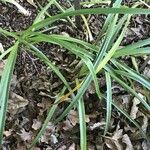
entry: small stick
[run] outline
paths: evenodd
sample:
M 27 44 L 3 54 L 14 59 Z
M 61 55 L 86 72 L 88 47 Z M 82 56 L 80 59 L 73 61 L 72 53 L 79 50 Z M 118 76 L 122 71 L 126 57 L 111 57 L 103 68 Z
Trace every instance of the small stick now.
M 81 17 L 79 16 L 75 16 L 75 21 L 77 28 L 79 28 L 80 30 L 81 26 Z M 80 0 L 74 0 L 74 4 L 75 10 L 81 9 L 80 2 Z

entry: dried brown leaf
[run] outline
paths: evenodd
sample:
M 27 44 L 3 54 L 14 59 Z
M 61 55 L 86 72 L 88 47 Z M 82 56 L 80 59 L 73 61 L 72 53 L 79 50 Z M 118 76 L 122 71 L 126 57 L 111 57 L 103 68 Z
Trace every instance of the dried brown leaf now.
M 142 122 L 143 120 L 142 124 L 143 123 L 141 127 L 142 129 L 142 130 L 146 132 L 147 131 L 149 118 L 141 112 L 139 111 L 138 111 L 137 115 L 137 119 L 138 117 L 142 117 L 143 118 Z
M 37 120 L 38 119 L 33 119 L 33 123 L 32 127 L 35 131 L 36 130 L 40 129 L 41 125 L 41 121 Z
M 2 60 L 4 61 L 0 61 L 0 75 L 1 77 L 5 64 L 6 64 L 6 60 Z
M 49 122 L 46 128 L 46 130 L 41 138 L 41 142 L 43 142 L 48 143 L 51 139 L 51 135 L 54 134 L 56 129 L 55 130 L 56 127 L 53 123 Z
M 133 146 L 129 137 L 127 134 L 124 134 L 122 138 L 122 142 L 126 144 L 126 150 L 134 150 Z
M 31 131 L 27 132 L 26 132 L 24 128 L 20 131 L 22 132 L 17 134 L 20 135 L 21 139 L 24 141 L 30 141 L 32 137 L 32 132 Z
M 140 101 L 135 97 L 133 100 L 133 104 L 131 109 L 130 116 L 132 119 L 136 119 L 138 110 L 139 107 L 136 105 L 140 104 Z M 141 93 L 137 94 L 142 98 L 144 98 L 144 97 Z
M 149 150 L 148 146 L 145 140 L 144 142 L 143 140 L 142 145 L 143 150 Z
M 75 150 L 75 143 L 72 143 L 71 146 L 69 146 L 68 150 Z
M 67 131 L 65 130 L 71 130 L 73 127 L 69 120 L 65 120 L 63 123 L 63 130 Z
M 13 92 L 10 93 L 10 98 L 8 104 L 8 111 L 11 115 L 15 115 L 19 110 L 19 109 L 24 107 L 28 105 L 28 100 L 23 98 L 22 96 L 18 95 Z
M 94 124 L 90 126 L 90 130 L 93 130 L 97 128 L 103 127 L 106 123 L 107 122 L 96 122 L 98 123 L 94 123 Z
M 58 143 L 58 139 L 57 139 L 56 135 L 52 134 L 51 135 L 51 143 L 55 144 Z
M 7 137 L 11 135 L 12 133 L 12 129 L 8 129 L 10 130 L 4 131 L 4 135 Z
M 121 142 L 120 141 L 123 136 L 123 129 L 120 129 L 120 127 L 119 122 L 117 126 L 117 127 L 113 134 L 115 134 L 113 136 L 108 139 L 105 140 L 106 145 L 111 149 L 114 150 L 114 149 L 117 150 L 123 150 L 123 146 Z
M 56 150 L 66 150 L 68 148 L 64 145 L 60 147 Z
M 4 51 L 4 49 L 2 43 L 0 43 L 0 53 L 3 53 Z
M 75 126 L 79 121 L 77 111 L 73 110 L 72 109 L 68 115 L 68 118 L 72 125 Z

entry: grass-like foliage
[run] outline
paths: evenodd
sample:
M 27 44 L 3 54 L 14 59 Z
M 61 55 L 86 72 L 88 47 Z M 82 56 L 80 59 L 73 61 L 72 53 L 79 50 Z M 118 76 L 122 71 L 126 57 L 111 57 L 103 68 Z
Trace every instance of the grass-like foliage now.
M 106 134 L 109 127 L 111 116 L 112 105 L 128 119 L 132 123 L 141 131 L 141 135 L 149 142 L 145 132 L 141 128 L 136 121 L 131 118 L 112 98 L 112 86 L 111 81 L 114 80 L 119 84 L 127 91 L 135 97 L 139 99 L 147 111 L 150 111 L 150 104 L 144 99 L 140 97 L 135 89 L 132 88 L 127 81 L 130 80 L 137 82 L 142 85 L 145 89 L 150 90 L 150 81 L 131 68 L 121 62 L 121 57 L 126 56 L 141 56 L 150 54 L 150 38 L 148 39 L 142 40 L 130 45 L 121 48 L 120 45 L 125 35 L 128 26 L 130 22 L 131 17 L 136 14 L 150 14 L 150 9 L 145 9 L 135 8 L 141 4 L 136 2 L 132 8 L 128 8 L 121 5 L 122 0 L 116 0 L 112 8 L 97 8 L 68 11 L 67 12 L 62 8 L 59 5 L 55 0 L 51 0 L 39 13 L 32 26 L 31 26 L 26 30 L 18 33 L 16 32 L 9 32 L 1 28 L 0 29 L 0 34 L 2 34 L 9 37 L 13 37 L 16 41 L 14 45 L 0 55 L 0 61 L 7 55 L 9 55 L 0 82 L 0 145 L 2 144 L 3 132 L 4 131 L 9 91 L 10 85 L 16 59 L 17 53 L 20 49 L 19 48 L 23 45 L 31 52 L 47 65 L 51 69 L 54 71 L 57 76 L 61 79 L 64 84 L 64 88 L 56 100 L 55 103 L 50 110 L 44 122 L 42 127 L 37 136 L 32 143 L 30 147 L 31 149 L 36 144 L 41 136 L 44 132 L 49 121 L 51 120 L 60 101 L 62 101 L 65 96 L 63 94 L 65 90 L 69 90 L 69 95 L 66 95 L 71 97 L 71 101 L 67 108 L 63 112 L 59 117 L 55 119 L 54 123 L 57 123 L 63 119 L 69 112 L 72 108 L 76 106 L 78 111 L 80 124 L 80 142 L 82 150 L 87 150 L 86 137 L 86 128 L 85 117 L 84 100 L 83 96 L 92 81 L 94 81 L 96 92 L 100 100 L 106 100 L 106 126 L 104 131 L 104 135 Z M 85 14 L 106 14 L 107 18 L 101 31 L 99 39 L 97 43 L 100 44 L 93 45 L 89 43 L 75 38 L 69 37 L 62 35 L 54 35 L 56 34 L 47 35 L 44 31 L 52 27 L 54 22 L 61 19 L 67 19 L 74 27 L 75 25 L 70 18 L 72 16 L 79 15 L 83 15 Z M 77 81 L 77 88 L 73 89 L 72 90 L 66 79 L 56 66 L 55 66 L 47 56 L 42 53 L 42 50 L 38 49 L 37 44 L 41 42 L 46 42 L 61 46 L 69 51 L 74 54 L 84 62 L 82 69 L 85 69 L 84 76 L 82 73 L 82 82 Z M 41 18 L 42 14 L 47 14 L 47 10 L 52 3 L 58 6 L 62 12 L 62 13 L 54 16 L 50 16 L 43 20 Z M 101 89 L 99 88 L 99 84 L 97 78 L 97 74 L 105 74 L 107 91 L 105 93 L 101 93 Z M 78 93 L 74 94 L 75 89 Z M 119 14 L 123 14 L 120 17 Z

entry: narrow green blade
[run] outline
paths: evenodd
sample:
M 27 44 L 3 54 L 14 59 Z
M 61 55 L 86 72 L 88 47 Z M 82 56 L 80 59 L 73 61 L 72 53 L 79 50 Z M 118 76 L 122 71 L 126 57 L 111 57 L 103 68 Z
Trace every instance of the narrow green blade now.
M 14 46 L 11 48 L 11 52 L 7 60 L 6 67 L 5 65 L 1 80 L 0 85 L 0 148 L 2 143 L 3 134 L 5 123 L 6 113 L 8 101 L 9 90 L 12 76 L 14 68 L 15 63 L 16 61 L 18 46 L 19 42 L 16 42 Z

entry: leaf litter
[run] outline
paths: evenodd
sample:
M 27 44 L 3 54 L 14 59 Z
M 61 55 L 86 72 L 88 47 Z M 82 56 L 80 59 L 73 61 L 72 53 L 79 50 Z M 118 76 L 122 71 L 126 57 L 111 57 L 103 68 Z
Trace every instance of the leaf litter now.
M 6 128 L 4 142 L 13 140 L 14 141 L 18 141 L 11 144 L 5 144 L 9 145 L 10 149 L 20 149 L 25 150 L 35 136 L 37 131 L 40 129 L 49 109 L 54 101 L 55 97 L 60 91 L 62 84 L 52 73 L 47 71 L 46 67 L 41 67 L 42 64 L 37 61 L 36 66 L 40 74 L 38 76 L 29 58 L 25 58 L 28 62 L 25 68 L 22 64 L 22 58 L 20 58 L 17 65 L 21 64 L 22 68 L 19 70 L 16 66 L 17 77 L 12 78 L 12 83 L 8 111 L 9 116 L 7 122 Z M 103 139 L 104 148 L 125 150 L 140 149 L 148 150 L 146 142 L 138 137 L 139 134 L 136 128 L 129 124 L 125 119 L 121 118 L 120 114 L 115 115 L 117 111 L 113 110 L 111 122 L 111 126 L 106 136 L 101 138 L 105 124 L 104 117 L 105 105 L 97 102 L 97 98 L 95 95 L 95 90 L 92 83 L 85 95 L 87 132 L 89 132 L 89 141 L 88 145 L 89 149 L 93 149 L 99 145 L 98 142 L 90 139 Z M 73 150 L 79 147 L 79 122 L 77 110 L 73 109 L 62 122 L 56 125 L 50 122 L 45 132 L 41 138 L 38 144 L 34 149 L 36 150 L 40 150 L 42 146 L 48 149 L 61 149 L 59 150 L 68 149 Z M 46 44 L 40 45 L 46 52 L 48 56 L 53 58 L 54 63 L 58 65 L 62 72 L 72 76 L 67 80 L 71 81 L 71 79 L 74 75 L 74 66 L 78 65 L 78 60 L 73 61 L 75 57 L 70 55 L 64 50 L 57 47 L 52 47 Z M 148 122 L 149 124 L 149 117 L 142 112 L 140 102 L 135 98 L 131 99 L 131 96 L 125 93 L 124 98 L 123 96 L 118 100 L 126 109 L 132 118 L 139 121 L 141 126 L 144 131 L 148 131 L 149 129 Z M 144 17 L 136 16 L 134 19 L 136 23 L 136 26 L 132 23 L 127 36 L 124 40 L 124 44 L 130 43 L 134 40 L 142 39 L 149 35 L 148 20 L 144 15 Z M 91 15 L 89 21 L 91 25 L 90 29 L 94 39 L 100 28 L 95 28 L 95 26 L 102 26 L 104 16 L 97 16 Z M 68 35 L 79 36 L 86 39 L 87 35 L 81 31 L 78 33 L 69 27 L 65 24 L 61 24 L 53 33 L 62 33 L 65 31 Z M 115 99 L 119 93 L 124 92 L 124 91 L 114 83 L 113 89 Z M 0 62 L 0 76 L 1 74 L 6 60 Z M 59 114 L 64 110 L 65 105 L 59 105 L 58 114 Z M 103 83 L 101 88 L 105 88 L 105 82 L 103 77 L 98 79 Z M 28 2 L 35 7 L 37 7 L 33 0 L 28 0 Z M 3 52 L 2 45 L 0 48 L 0 52 Z M 9 29 L 12 25 L 8 21 Z M 48 51 L 50 47 L 53 48 L 51 52 Z M 14 124 L 10 125 L 13 119 Z M 143 93 L 139 95 L 143 98 Z M 28 113 L 30 109 L 31 113 Z M 14 31 L 16 30 L 13 26 Z M 0 41 L 4 46 L 3 42 Z M 32 18 L 33 13 L 31 13 Z

